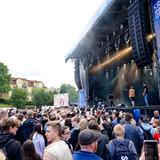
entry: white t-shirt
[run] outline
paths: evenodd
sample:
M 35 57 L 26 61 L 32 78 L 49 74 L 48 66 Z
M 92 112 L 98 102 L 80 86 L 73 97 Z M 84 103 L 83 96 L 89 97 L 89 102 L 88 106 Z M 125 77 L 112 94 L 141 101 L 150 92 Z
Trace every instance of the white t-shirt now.
M 53 160 L 72 160 L 72 156 L 68 146 L 65 141 L 60 140 L 60 141 L 55 142 L 47 146 L 44 152 L 44 154 L 48 154 L 52 156 L 53 158 Z

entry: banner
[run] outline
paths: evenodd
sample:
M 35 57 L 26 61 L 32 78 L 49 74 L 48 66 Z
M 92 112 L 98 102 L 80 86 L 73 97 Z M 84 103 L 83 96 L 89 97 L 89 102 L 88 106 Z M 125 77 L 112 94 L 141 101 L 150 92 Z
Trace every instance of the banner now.
M 160 0 L 152 0 L 152 5 L 154 17 L 154 24 L 156 37 L 157 45 L 157 49 L 158 59 L 160 63 Z
M 79 107 L 82 108 L 86 106 L 86 101 L 85 90 L 83 89 L 82 88 L 79 92 Z
M 66 94 L 62 94 L 54 95 L 54 106 L 59 106 L 57 107 L 64 106 L 69 106 L 69 97 L 68 93 L 64 93 Z

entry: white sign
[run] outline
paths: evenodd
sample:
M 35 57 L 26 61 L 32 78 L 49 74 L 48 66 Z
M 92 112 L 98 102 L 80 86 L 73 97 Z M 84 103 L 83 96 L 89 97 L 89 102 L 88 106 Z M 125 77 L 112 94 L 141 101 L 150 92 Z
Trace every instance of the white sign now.
M 64 93 L 66 94 L 62 94 L 54 95 L 54 106 L 59 106 L 57 107 L 62 106 L 69 106 L 69 97 L 68 93 Z

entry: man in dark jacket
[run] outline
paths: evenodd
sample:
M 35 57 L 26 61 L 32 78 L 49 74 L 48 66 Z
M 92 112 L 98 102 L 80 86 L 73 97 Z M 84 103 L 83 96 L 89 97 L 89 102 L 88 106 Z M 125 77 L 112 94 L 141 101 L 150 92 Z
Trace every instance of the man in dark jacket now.
M 131 124 L 131 120 L 133 119 L 133 115 L 130 113 L 126 113 L 125 116 L 125 122 L 124 126 L 125 130 L 125 138 L 133 141 L 134 144 L 138 154 L 139 155 L 141 154 L 141 150 L 143 145 L 143 139 L 144 141 L 143 135 L 138 127 Z
M 34 129 L 35 124 L 39 122 L 39 121 L 34 118 L 33 117 L 33 111 L 32 110 L 28 110 L 27 113 L 27 117 L 28 117 L 23 123 L 22 128 L 23 138 L 23 142 L 24 142 L 28 139 L 29 139 Z
M 2 122 L 2 128 L 3 132 L 0 135 L 0 147 L 5 147 L 6 149 L 7 156 L 9 160 L 22 160 L 23 158 L 22 153 L 22 149 L 21 144 L 17 141 L 13 139 L 13 136 L 16 134 L 18 125 L 16 121 L 10 118 L 6 119 L 5 118 Z
M 109 160 L 110 158 L 109 149 L 108 151 L 107 145 L 109 141 L 108 142 L 108 137 L 100 132 L 99 126 L 97 122 L 95 120 L 91 120 L 88 124 L 88 128 L 95 131 L 97 133 L 98 137 L 97 150 L 96 154 L 102 158 L 104 160 Z

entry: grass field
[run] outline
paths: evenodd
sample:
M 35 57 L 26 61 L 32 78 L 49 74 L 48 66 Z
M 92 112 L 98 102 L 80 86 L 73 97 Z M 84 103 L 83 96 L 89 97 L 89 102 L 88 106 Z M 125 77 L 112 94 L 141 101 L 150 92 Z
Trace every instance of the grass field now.
M 13 105 L 5 104 L 0 103 L 0 108 L 11 108 L 12 106 Z

